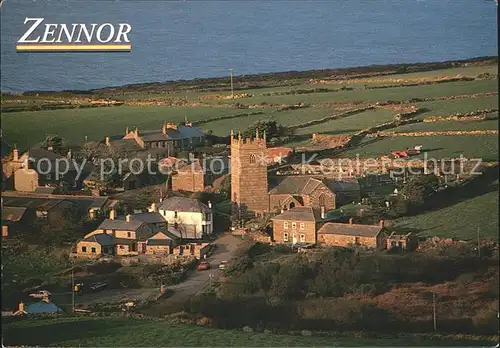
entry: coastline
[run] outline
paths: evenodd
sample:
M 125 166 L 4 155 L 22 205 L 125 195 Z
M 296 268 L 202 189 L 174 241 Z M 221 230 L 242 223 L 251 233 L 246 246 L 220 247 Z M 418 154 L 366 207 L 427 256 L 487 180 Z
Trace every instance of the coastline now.
M 498 63 L 498 56 L 483 56 L 466 59 L 431 62 L 425 62 L 362 66 L 358 67 L 317 69 L 315 70 L 275 72 L 234 76 L 234 88 L 240 90 L 282 86 L 294 86 L 294 80 L 314 79 L 327 77 L 329 78 L 344 79 L 358 77 L 370 77 L 386 75 L 421 72 L 467 66 L 471 64 L 478 65 L 490 65 Z M 37 94 L 50 95 L 89 95 L 132 92 L 141 93 L 167 92 L 183 90 L 198 91 L 202 90 L 213 91 L 219 91 L 230 90 L 229 77 L 212 77 L 210 78 L 197 78 L 189 80 L 175 80 L 160 82 L 148 82 L 105 87 L 87 90 L 30 90 L 22 92 L 13 93 L 1 91 L 1 95 L 19 95 L 28 96 Z M 244 77 L 244 81 L 238 80 Z

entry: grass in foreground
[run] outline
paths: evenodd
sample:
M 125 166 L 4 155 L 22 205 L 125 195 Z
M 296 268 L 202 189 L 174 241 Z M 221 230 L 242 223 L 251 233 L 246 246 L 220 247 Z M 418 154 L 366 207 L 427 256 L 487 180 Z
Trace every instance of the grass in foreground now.
M 222 330 L 186 325 L 174 325 L 159 321 L 111 317 L 106 318 L 70 317 L 62 317 L 55 319 L 23 319 L 5 320 L 3 324 L 3 335 L 6 345 L 72 346 L 114 347 L 161 346 L 196 346 L 200 347 L 219 346 L 232 347 L 241 346 L 304 346 L 326 346 L 330 347 L 341 346 L 455 346 L 459 345 L 478 346 L 492 343 L 481 341 L 462 341 L 447 339 L 424 340 L 413 337 L 393 339 L 389 338 L 379 339 L 357 339 L 326 337 L 310 337 L 256 333 L 249 333 L 233 330 Z

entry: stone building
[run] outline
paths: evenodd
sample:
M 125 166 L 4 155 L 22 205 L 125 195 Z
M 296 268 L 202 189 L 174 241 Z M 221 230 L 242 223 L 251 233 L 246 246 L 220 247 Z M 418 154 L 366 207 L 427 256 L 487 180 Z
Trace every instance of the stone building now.
M 360 200 L 360 189 L 356 179 L 350 181 L 346 180 L 341 181 L 328 179 L 320 176 L 312 176 L 298 175 L 285 177 L 278 185 L 269 191 L 269 205 L 270 211 L 278 211 L 282 209 L 289 209 L 300 206 L 318 208 L 324 207 L 326 211 L 334 209 L 341 205 Z
M 178 125 L 170 122 L 165 122 L 161 129 L 140 131 L 137 127 L 132 131 L 127 128 L 124 136 L 119 136 L 106 137 L 104 143 L 109 146 L 116 152 L 120 153 L 122 152 L 131 154 L 137 157 L 151 155 L 152 158 L 160 159 L 172 156 L 181 151 L 191 150 L 197 147 L 205 144 L 205 134 L 199 129 L 193 126 L 192 123 L 186 121 L 182 124 Z
M 309 207 L 295 207 L 280 214 L 272 218 L 273 230 L 273 241 L 277 243 L 294 245 L 309 244 L 316 244 L 317 240 L 316 236 L 319 228 L 326 220 L 326 214 L 324 209 L 317 209 Z
M 346 247 L 357 246 L 369 248 L 385 249 L 386 245 L 387 235 L 383 220 L 377 225 L 368 225 L 354 224 L 352 218 L 351 218 L 348 223 L 336 223 L 330 222 L 325 224 L 318 230 L 317 237 L 317 243 L 322 246 L 329 246 Z
M 206 174 L 204 170 L 198 161 L 194 161 L 193 163 L 186 163 L 178 168 L 176 172 L 172 177 L 172 188 L 174 191 L 178 191 L 199 192 L 204 191 L 206 184 Z
M 399 234 L 392 232 L 388 237 L 386 243 L 387 243 L 386 247 L 387 249 L 396 248 L 400 249 L 402 251 L 413 251 L 417 249 L 418 245 L 418 238 L 415 234 L 411 233 L 403 234 Z
M 269 210 L 268 181 L 267 174 L 266 135 L 259 137 L 258 129 L 254 139 L 249 138 L 243 139 L 240 132 L 236 138 L 231 131 L 231 199 L 238 209 L 258 214 L 264 213 Z

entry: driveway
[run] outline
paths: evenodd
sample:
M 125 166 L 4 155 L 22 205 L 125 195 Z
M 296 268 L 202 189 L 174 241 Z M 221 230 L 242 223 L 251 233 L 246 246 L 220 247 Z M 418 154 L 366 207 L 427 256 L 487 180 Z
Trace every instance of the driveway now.
M 184 297 L 196 294 L 204 289 L 212 281 L 217 280 L 220 275 L 220 271 L 217 266 L 223 261 L 229 261 L 240 244 L 242 240 L 228 233 L 218 238 L 215 242 L 217 246 L 216 250 L 206 261 L 210 262 L 211 266 L 211 269 L 203 271 L 196 270 L 190 275 L 188 279 L 181 283 L 168 287 L 174 291 L 174 295 L 169 298 L 174 299 L 180 297 Z
M 211 265 L 211 269 L 204 271 L 193 270 L 184 282 L 169 287 L 173 292 L 172 296 L 161 301 L 161 307 L 168 306 L 175 303 L 182 303 L 191 296 L 200 292 L 213 281 L 221 275 L 218 266 L 222 261 L 227 261 L 231 259 L 242 240 L 228 233 L 220 236 L 215 242 L 217 249 L 207 260 Z M 135 300 L 139 301 L 150 299 L 159 294 L 159 288 L 142 288 L 140 289 L 115 289 L 94 293 L 87 293 L 82 296 L 76 296 L 75 300 L 76 304 L 90 305 L 100 303 L 121 303 L 126 301 Z

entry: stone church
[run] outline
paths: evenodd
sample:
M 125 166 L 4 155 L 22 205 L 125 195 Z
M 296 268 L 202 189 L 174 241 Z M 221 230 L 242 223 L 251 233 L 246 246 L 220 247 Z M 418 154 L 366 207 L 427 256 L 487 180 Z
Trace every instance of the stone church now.
M 240 132 L 236 138 L 231 130 L 231 201 L 242 211 L 249 211 L 257 214 L 261 214 L 268 211 L 269 207 L 268 184 L 266 154 L 266 134 L 260 137 L 257 129 L 255 137 L 243 139 Z

